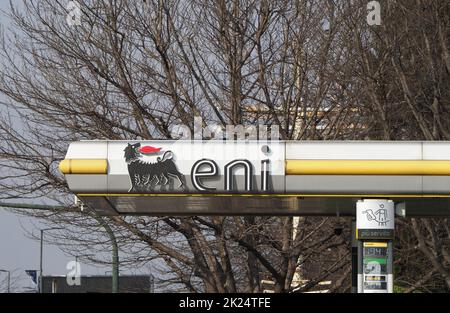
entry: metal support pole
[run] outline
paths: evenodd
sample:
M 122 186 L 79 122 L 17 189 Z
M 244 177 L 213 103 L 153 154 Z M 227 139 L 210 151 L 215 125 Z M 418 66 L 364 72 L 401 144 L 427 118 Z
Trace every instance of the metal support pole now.
M 389 259 L 388 264 L 388 286 L 387 284 L 388 289 L 388 293 L 392 293 L 394 292 L 394 288 L 393 265 L 394 265 L 393 258 L 393 242 L 391 239 L 388 243 L 388 255 Z
M 358 259 L 357 264 L 357 293 L 363 293 L 363 263 L 362 259 L 363 251 L 363 244 L 361 240 L 358 240 L 357 243 L 357 255 Z
M 59 227 L 52 227 L 54 228 L 50 228 L 42 229 L 40 231 L 40 265 L 39 284 L 39 293 L 43 293 L 43 241 L 44 231 L 50 230 L 54 230 L 63 229 Z
M 118 293 L 119 289 L 119 264 L 118 247 L 116 238 L 112 229 L 103 218 L 92 211 L 88 214 L 98 221 L 100 225 L 104 228 L 109 237 L 111 241 L 112 247 L 112 293 Z
M 112 272 L 113 270 L 112 277 L 112 293 L 118 293 L 119 285 L 119 268 L 118 264 L 119 264 L 118 250 L 117 243 L 115 239 L 115 238 L 114 234 L 114 240 L 112 240 Z
M 356 219 L 352 219 L 352 228 L 351 237 L 352 235 L 351 242 L 351 250 L 352 273 L 352 282 L 351 291 L 352 293 L 356 293 L 358 292 L 357 288 L 358 282 L 358 241 L 356 238 Z
M 43 274 L 43 236 L 44 230 L 41 229 L 40 232 L 40 262 L 39 281 L 39 293 L 43 293 L 43 282 L 42 278 Z

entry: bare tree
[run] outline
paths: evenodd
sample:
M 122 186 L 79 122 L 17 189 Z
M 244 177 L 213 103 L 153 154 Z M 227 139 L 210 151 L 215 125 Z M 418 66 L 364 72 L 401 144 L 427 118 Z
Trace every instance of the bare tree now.
M 0 183 L 3 198 L 46 198 L 68 207 L 72 206 L 66 183 L 56 167 L 65 154 L 68 142 L 83 139 L 139 139 L 172 138 L 171 128 L 180 123 L 193 127 L 193 116 L 201 116 L 206 124 L 213 122 L 222 126 L 261 123 L 280 126 L 281 139 L 407 139 L 411 138 L 444 139 L 446 135 L 445 113 L 448 108 L 448 91 L 443 90 L 449 74 L 440 65 L 448 63 L 448 23 L 444 21 L 446 7 L 435 6 L 430 16 L 420 14 L 417 8 L 407 8 L 402 1 L 392 1 L 382 28 L 370 29 L 365 24 L 365 1 L 322 1 L 314 0 L 286 1 L 243 0 L 219 1 L 81 1 L 81 25 L 73 26 L 66 22 L 67 12 L 64 1 L 23 1 L 22 9 L 11 7 L 10 14 L 14 26 L 4 29 L 1 44 L 0 90 L 9 99 L 3 105 L 0 127 L 2 176 Z M 303 218 L 296 222 L 290 217 L 112 217 L 106 219 L 117 234 L 125 265 L 134 266 L 160 259 L 164 283 L 194 292 L 203 291 L 214 292 L 261 291 L 261 279 L 268 277 L 275 282 L 275 292 L 306 291 L 331 275 L 336 275 L 335 291 L 348 291 L 350 283 L 349 228 L 339 237 L 332 231 L 337 220 L 329 218 Z M 69 253 L 79 250 L 105 251 L 109 244 L 97 222 L 84 213 L 69 211 L 27 213 L 51 224 L 65 225 L 68 230 L 51 233 L 50 238 Z M 426 18 L 431 26 L 419 42 L 391 34 L 396 15 L 392 8 L 399 9 L 408 19 L 415 15 Z M 309 284 L 297 286 L 293 283 L 294 274 L 302 266 L 319 262 L 323 265 Z M 422 70 L 428 75 L 418 83 L 410 72 L 417 54 L 424 58 Z M 424 44 L 437 26 L 440 40 L 437 44 L 429 39 L 430 49 Z M 328 263 L 319 260 L 331 250 L 339 257 Z M 435 104 L 423 108 L 423 102 L 430 99 L 437 99 Z M 426 85 L 429 74 L 434 77 L 430 86 Z M 410 54 L 400 54 L 397 49 L 406 49 Z M 411 67 L 403 67 L 407 59 Z M 432 136 L 425 135 L 430 128 Z

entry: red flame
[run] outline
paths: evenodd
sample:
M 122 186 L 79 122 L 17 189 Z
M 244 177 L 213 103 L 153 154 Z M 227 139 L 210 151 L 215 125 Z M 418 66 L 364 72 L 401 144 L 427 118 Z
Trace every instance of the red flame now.
M 140 148 L 139 147 L 139 152 L 143 153 L 144 154 L 150 154 L 158 152 L 163 148 L 157 148 L 150 146 L 144 146 Z

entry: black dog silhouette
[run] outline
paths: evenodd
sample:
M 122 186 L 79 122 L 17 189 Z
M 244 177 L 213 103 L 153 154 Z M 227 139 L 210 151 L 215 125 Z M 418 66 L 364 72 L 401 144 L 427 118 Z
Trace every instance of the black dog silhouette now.
M 140 159 L 142 155 L 138 150 L 141 146 L 140 142 L 135 144 L 128 144 L 124 151 L 125 160 L 128 165 L 128 171 L 131 182 L 131 187 L 128 192 L 135 192 L 151 190 L 153 189 L 152 181 L 156 179 L 156 185 L 160 185 L 162 189 L 170 182 L 170 178 L 177 178 L 180 184 L 178 188 L 184 188 L 184 177 L 178 170 L 173 160 L 173 153 L 170 151 L 166 151 L 163 155 L 162 160 L 159 156 L 156 163 L 147 163 Z M 173 185 L 170 189 L 173 190 Z

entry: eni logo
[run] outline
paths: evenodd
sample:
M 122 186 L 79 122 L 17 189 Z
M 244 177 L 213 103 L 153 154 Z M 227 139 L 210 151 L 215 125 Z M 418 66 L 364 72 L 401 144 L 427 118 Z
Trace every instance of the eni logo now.
M 206 186 L 204 180 L 213 178 L 219 176 L 219 168 L 216 162 L 211 159 L 203 158 L 203 159 L 196 161 L 192 167 L 191 172 L 191 180 L 193 187 L 199 191 L 213 191 L 217 188 Z M 253 191 L 253 178 L 254 172 L 252 163 L 246 159 L 235 159 L 224 165 L 224 191 L 232 191 L 236 189 L 234 182 L 234 174 L 236 169 L 241 168 L 244 170 L 244 191 Z M 261 191 L 269 191 L 269 169 L 270 159 L 265 159 L 261 161 L 261 171 L 260 180 Z M 261 149 L 266 156 L 270 153 L 270 148 L 265 144 Z
M 131 186 L 127 192 L 136 193 L 154 191 L 157 187 L 160 192 L 169 191 L 187 191 L 188 187 L 186 186 L 185 177 L 178 169 L 174 159 L 175 155 L 171 150 L 164 151 L 161 147 L 143 146 L 139 143 L 132 144 L 128 143 L 124 150 L 124 159 L 127 164 L 128 174 L 131 182 Z M 223 175 L 219 171 L 219 166 L 213 158 L 203 158 L 195 161 L 190 170 L 190 178 L 193 188 L 202 192 L 212 192 L 218 189 L 226 191 L 234 191 L 238 189 L 235 179 L 237 170 L 243 170 L 243 191 L 249 192 L 256 191 L 254 185 L 254 165 L 249 159 L 232 159 L 223 166 Z M 265 192 L 270 190 L 270 160 L 268 157 L 271 152 L 268 145 L 262 145 L 261 150 L 264 156 L 260 162 L 261 173 L 260 174 L 260 190 Z M 223 189 L 217 186 L 217 181 L 214 187 L 209 180 L 223 180 Z

